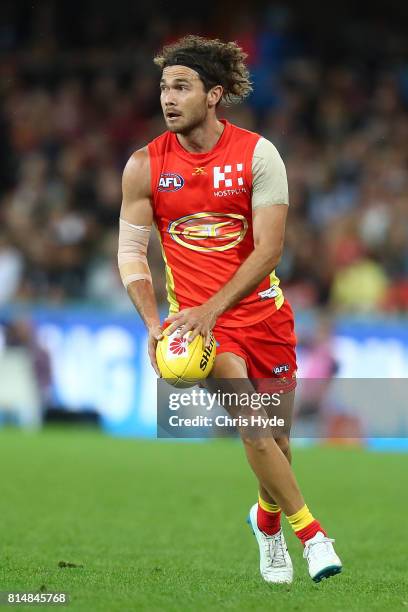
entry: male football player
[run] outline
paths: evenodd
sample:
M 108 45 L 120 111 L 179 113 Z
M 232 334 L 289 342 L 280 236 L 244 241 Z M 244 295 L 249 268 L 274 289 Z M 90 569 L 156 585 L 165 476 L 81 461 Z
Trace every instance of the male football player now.
M 131 156 L 123 173 L 123 200 L 120 217 L 118 262 L 122 280 L 149 333 L 149 355 L 153 366 L 159 375 L 154 351 L 162 332 L 146 254 L 152 223 L 156 225 L 161 239 L 170 308 L 168 334 L 178 328 L 181 335 L 191 332 L 189 340 L 201 333 L 208 344 L 212 329 L 218 344 L 213 376 L 225 379 L 283 379 L 290 382 L 286 387 L 288 403 L 293 404 L 296 370 L 294 323 L 290 305 L 285 299 L 274 271 L 281 257 L 288 204 L 288 192 L 285 166 L 274 145 L 259 135 L 218 119 L 217 110 L 221 101 L 236 102 L 245 98 L 252 90 L 244 60 L 246 56 L 237 45 L 190 35 L 165 48 L 155 60 L 161 71 L 161 103 L 167 131 Z M 290 583 L 293 578 L 292 564 L 281 527 L 282 511 L 303 545 L 310 577 L 317 582 L 340 572 L 342 566 L 324 529 L 306 505 L 292 471 L 288 436 L 242 436 L 247 458 L 259 482 L 259 501 L 250 508 L 249 521 L 259 545 L 261 576 L 270 583 Z

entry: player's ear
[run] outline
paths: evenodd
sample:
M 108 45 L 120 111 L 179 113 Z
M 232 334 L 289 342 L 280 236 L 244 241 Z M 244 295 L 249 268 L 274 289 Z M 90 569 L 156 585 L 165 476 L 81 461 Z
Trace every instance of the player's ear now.
M 223 88 L 221 85 L 217 85 L 213 87 L 208 91 L 207 96 L 208 104 L 209 108 L 215 107 L 219 102 L 221 99 L 223 92 Z

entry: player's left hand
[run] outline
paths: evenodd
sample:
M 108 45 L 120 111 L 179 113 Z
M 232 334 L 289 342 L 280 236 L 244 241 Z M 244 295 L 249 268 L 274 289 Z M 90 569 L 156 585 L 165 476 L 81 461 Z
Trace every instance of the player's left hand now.
M 179 328 L 178 336 L 184 337 L 189 331 L 193 332 L 188 336 L 188 342 L 192 342 L 196 336 L 200 334 L 204 337 L 206 346 L 209 346 L 211 339 L 211 331 L 216 322 L 217 316 L 212 307 L 205 303 L 200 306 L 184 309 L 166 318 L 166 322 L 170 324 L 162 333 L 169 335 Z

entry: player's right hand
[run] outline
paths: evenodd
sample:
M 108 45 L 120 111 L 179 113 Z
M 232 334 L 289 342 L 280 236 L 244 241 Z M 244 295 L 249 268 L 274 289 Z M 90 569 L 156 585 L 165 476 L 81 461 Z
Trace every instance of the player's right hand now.
M 161 376 L 158 366 L 156 358 L 156 349 L 158 341 L 163 338 L 163 331 L 160 325 L 154 325 L 148 329 L 148 350 L 149 356 L 152 366 L 159 377 Z

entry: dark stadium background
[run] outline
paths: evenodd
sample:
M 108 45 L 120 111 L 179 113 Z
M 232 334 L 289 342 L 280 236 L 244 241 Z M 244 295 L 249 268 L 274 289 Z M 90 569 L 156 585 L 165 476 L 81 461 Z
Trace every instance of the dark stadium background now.
M 130 153 L 163 130 L 158 101 L 157 72 L 151 57 L 164 44 L 188 31 L 238 40 L 248 52 L 255 92 L 245 106 L 229 108 L 224 114 L 243 125 L 261 132 L 276 143 L 287 164 L 291 196 L 291 214 L 284 257 L 279 272 L 293 306 L 392 312 L 403 312 L 408 308 L 406 235 L 404 225 L 407 209 L 406 156 L 408 85 L 406 17 L 408 10 L 402 2 L 388 2 L 386 14 L 382 3 L 372 3 L 369 14 L 357 3 L 257 4 L 248 9 L 245 2 L 224 2 L 217 4 L 106 2 L 3 2 L 0 41 L 2 53 L 2 140 L 3 146 L 1 216 L 2 242 L 16 247 L 15 275 L 2 290 L 1 302 L 43 300 L 56 304 L 70 300 L 92 300 L 112 306 L 125 300 L 110 268 L 115 249 L 121 171 Z M 356 262 L 372 264 L 361 270 L 373 276 L 373 287 L 367 299 L 342 295 L 340 285 L 347 266 Z M 153 250 L 154 267 L 159 264 L 157 249 Z M 164 300 L 163 284 L 158 283 L 159 297 Z
M 71 594 L 78 610 L 141 610 L 262 609 L 268 596 L 276 609 L 397 609 L 406 604 L 405 552 L 401 530 L 407 455 L 365 449 L 405 447 L 408 430 L 406 412 L 393 415 L 391 378 L 401 378 L 403 390 L 408 372 L 408 4 L 400 1 L 279 3 L 231 1 L 217 3 L 61 1 L 28 2 L 3 0 L 0 12 L 0 462 L 3 467 L 1 485 L 0 590 L 65 590 Z M 170 444 L 140 438 L 155 438 L 155 380 L 146 358 L 146 335 L 121 285 L 116 266 L 117 232 L 123 166 L 131 153 L 164 130 L 159 104 L 158 74 L 151 58 L 162 46 L 187 32 L 238 41 L 247 52 L 255 91 L 244 105 L 222 109 L 221 115 L 272 140 L 280 150 L 288 171 L 290 202 L 285 251 L 278 270 L 285 293 L 296 311 L 301 376 L 329 380 L 334 376 L 356 378 L 358 401 L 346 409 L 331 399 L 318 409 L 315 394 L 307 395 L 300 409 L 309 431 L 325 416 L 330 446 L 303 439 L 306 448 L 294 449 L 298 476 L 337 541 L 347 572 L 337 583 L 318 590 L 306 580 L 301 554 L 290 540 L 298 578 L 291 591 L 268 592 L 257 575 L 256 549 L 241 525 L 256 489 L 236 441 Z M 368 390 L 381 388 L 388 429 L 377 429 L 378 440 L 358 439 Z M 166 309 L 161 257 L 157 241 L 152 241 L 149 259 L 162 312 Z M 355 431 L 351 440 L 343 437 L 345 423 Z M 368 379 L 383 377 L 388 381 L 374 388 Z
M 0 34 L 1 63 L 0 270 L 1 345 L 27 346 L 34 364 L 42 406 L 110 412 L 90 390 L 95 376 L 107 380 L 112 369 L 106 361 L 123 359 L 122 343 L 133 343 L 130 352 L 144 353 L 143 331 L 120 282 L 116 266 L 117 223 L 121 194 L 121 173 L 130 154 L 164 130 L 158 100 L 158 74 L 151 57 L 165 44 L 188 32 L 237 40 L 247 52 L 255 91 L 245 105 L 222 109 L 222 115 L 274 141 L 287 166 L 291 202 L 284 254 L 278 270 L 286 294 L 296 311 L 301 366 L 303 350 L 319 354 L 324 365 L 316 370 L 309 360 L 301 375 L 325 376 L 329 371 L 348 376 L 406 376 L 408 369 L 407 340 L 402 319 L 408 308 L 408 181 L 407 176 L 408 82 L 406 6 L 400 2 L 372 3 L 368 13 L 360 3 L 264 3 L 224 2 L 216 4 L 105 2 L 7 2 L 2 3 Z M 110 340 L 117 347 L 96 372 L 89 369 L 94 341 L 91 331 L 84 341 L 83 328 L 117 324 L 119 316 L 123 337 Z M 152 240 L 150 259 L 158 300 L 165 311 L 164 277 L 158 243 Z M 330 346 L 331 334 L 357 341 L 358 369 L 345 349 Z M 128 433 L 141 431 L 129 399 L 126 424 L 109 427 Z M 134 396 L 133 407 L 140 402 L 140 383 L 129 383 L 128 397 Z M 70 319 L 83 329 L 71 340 Z M 118 399 L 118 384 L 101 396 Z M 145 367 L 141 375 L 151 385 L 155 382 Z M 122 375 L 130 379 L 129 368 L 141 366 L 133 360 Z M 370 340 L 377 340 L 375 359 Z M 80 313 L 87 309 L 86 321 Z

